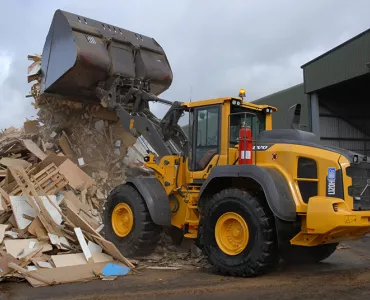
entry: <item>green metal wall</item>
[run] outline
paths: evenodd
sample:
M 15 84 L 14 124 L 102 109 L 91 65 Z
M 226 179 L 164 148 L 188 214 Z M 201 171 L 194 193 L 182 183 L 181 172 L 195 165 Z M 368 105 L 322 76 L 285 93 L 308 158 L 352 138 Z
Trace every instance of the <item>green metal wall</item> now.
M 310 120 L 311 120 L 310 113 L 310 109 L 309 105 L 308 96 L 304 92 L 304 83 L 292 87 L 251 102 L 258 104 L 267 104 L 275 107 L 279 110 L 273 114 L 273 128 L 276 129 L 290 128 L 291 121 L 292 121 L 291 117 L 293 112 L 293 109 L 288 113 L 289 108 L 295 104 L 300 103 L 301 105 L 301 120 L 300 122 L 302 125 L 300 129 L 303 130 L 310 131 L 311 127 Z
M 302 66 L 304 75 L 305 92 L 310 93 L 329 86 L 357 77 L 366 74 L 370 74 L 370 29 L 349 40 L 335 48 Z

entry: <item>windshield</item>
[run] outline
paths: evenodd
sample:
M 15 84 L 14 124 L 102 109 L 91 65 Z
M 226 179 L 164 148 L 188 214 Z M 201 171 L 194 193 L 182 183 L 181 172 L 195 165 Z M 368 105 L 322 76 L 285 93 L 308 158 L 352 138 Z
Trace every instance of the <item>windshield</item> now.
M 241 107 L 232 107 L 231 112 L 229 119 L 230 129 L 230 147 L 235 147 L 238 143 L 239 135 L 239 131 L 242 126 L 246 126 L 250 128 L 252 132 L 253 139 L 256 139 L 259 133 L 265 130 L 265 114 L 261 112 L 254 111 Z

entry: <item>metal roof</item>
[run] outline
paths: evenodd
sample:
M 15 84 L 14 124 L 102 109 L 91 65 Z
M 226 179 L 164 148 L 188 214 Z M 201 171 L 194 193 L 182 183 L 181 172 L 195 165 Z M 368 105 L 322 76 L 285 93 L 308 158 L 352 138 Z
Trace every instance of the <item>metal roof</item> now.
M 302 67 L 304 74 L 304 81 L 305 93 L 310 93 L 362 75 L 370 73 L 370 29 L 367 30 L 325 53 L 303 65 Z

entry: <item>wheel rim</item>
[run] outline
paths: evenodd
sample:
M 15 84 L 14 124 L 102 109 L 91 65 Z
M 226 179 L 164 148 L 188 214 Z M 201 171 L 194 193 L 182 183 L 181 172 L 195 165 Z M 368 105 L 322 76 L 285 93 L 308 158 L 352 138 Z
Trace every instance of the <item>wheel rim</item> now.
M 236 213 L 232 212 L 227 212 L 221 216 L 218 220 L 216 224 L 215 231 L 215 236 L 218 246 L 225 254 L 232 255 L 237 255 L 241 253 L 247 246 L 249 241 L 249 231 L 248 226 L 243 217 Z
M 134 218 L 133 213 L 131 209 L 128 204 L 124 203 L 120 203 L 115 206 L 115 207 L 113 211 L 111 220 L 113 229 L 116 235 L 120 237 L 124 237 L 128 235 L 131 231 L 133 227 L 134 222 Z

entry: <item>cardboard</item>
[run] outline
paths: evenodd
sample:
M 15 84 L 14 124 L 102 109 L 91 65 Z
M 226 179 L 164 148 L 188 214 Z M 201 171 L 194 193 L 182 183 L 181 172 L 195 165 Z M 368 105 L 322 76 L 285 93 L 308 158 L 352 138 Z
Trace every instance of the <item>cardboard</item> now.
M 25 147 L 32 153 L 41 160 L 43 160 L 48 156 L 32 141 L 33 140 L 27 139 L 22 140 L 22 141 Z

